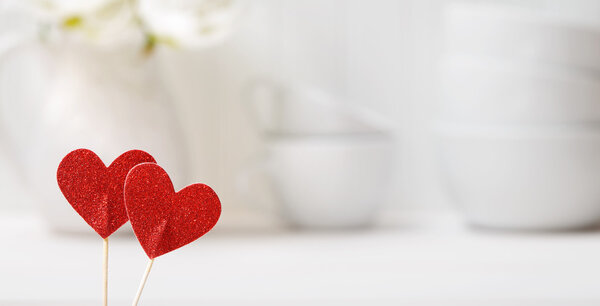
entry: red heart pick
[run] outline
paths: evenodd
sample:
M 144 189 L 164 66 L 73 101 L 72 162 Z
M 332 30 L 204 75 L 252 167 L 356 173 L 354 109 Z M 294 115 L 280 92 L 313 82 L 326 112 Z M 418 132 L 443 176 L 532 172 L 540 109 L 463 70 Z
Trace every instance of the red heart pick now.
M 112 162 L 109 167 L 105 166 L 101 159 L 92 151 L 85 149 L 78 149 L 66 155 L 59 165 L 57 172 L 57 179 L 59 187 L 65 197 L 75 210 L 102 238 L 106 238 L 127 222 L 128 219 L 124 203 L 123 187 L 127 174 L 135 165 L 146 162 L 155 162 L 154 158 L 146 152 L 138 150 L 132 150 L 124 153 Z
M 134 167 L 127 176 L 124 189 L 127 213 L 135 234 L 147 255 L 151 259 L 172 251 L 192 242 L 205 234 L 212 229 L 219 219 L 221 211 L 221 206 L 218 196 L 209 186 L 202 184 L 193 184 L 188 186 L 176 193 L 172 183 L 166 171 L 156 164 L 144 163 Z

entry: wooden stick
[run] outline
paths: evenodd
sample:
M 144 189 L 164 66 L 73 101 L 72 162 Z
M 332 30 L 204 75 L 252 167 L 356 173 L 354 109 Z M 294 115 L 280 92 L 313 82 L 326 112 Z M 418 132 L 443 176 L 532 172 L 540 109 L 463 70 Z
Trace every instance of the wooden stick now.
M 107 306 L 107 304 L 108 298 L 107 300 L 108 295 L 107 290 L 108 292 L 108 238 L 104 238 L 106 239 L 103 239 L 103 306 Z
M 145 285 L 151 269 L 154 261 L 154 259 L 150 259 L 150 261 L 149 261 L 146 269 L 142 279 L 135 298 L 133 302 L 132 306 L 137 306 L 143 290 Z

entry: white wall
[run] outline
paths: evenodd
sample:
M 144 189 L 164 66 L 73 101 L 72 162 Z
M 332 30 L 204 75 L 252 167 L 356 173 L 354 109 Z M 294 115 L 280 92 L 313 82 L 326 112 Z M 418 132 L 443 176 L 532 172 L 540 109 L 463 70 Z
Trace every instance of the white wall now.
M 394 191 L 389 202 L 392 207 L 434 209 L 446 207 L 447 201 L 438 179 L 430 125 L 435 116 L 437 78 L 436 67 L 439 56 L 441 0 L 381 0 L 367 1 L 319 0 L 297 1 L 260 0 L 251 2 L 239 25 L 239 31 L 224 45 L 197 52 L 164 52 L 165 73 L 180 103 L 178 107 L 187 128 L 187 137 L 190 141 L 195 173 L 219 173 L 210 179 L 222 189 L 232 201 L 241 202 L 229 185 L 235 174 L 260 147 L 260 141 L 254 132 L 240 104 L 241 88 L 255 76 L 265 76 L 294 84 L 299 83 L 326 91 L 349 103 L 365 106 L 389 117 L 397 126 L 399 160 Z M 14 177 L 5 158 L 0 165 L 0 194 L 13 194 L 24 191 L 13 184 Z M 29 201 L 18 205 L 13 200 L 0 203 L 0 209 L 26 209 L 33 206 Z M 18 79 L 3 77 L 0 88 L 16 88 Z M 2 96 L 2 103 L 13 103 L 19 94 L 17 90 L 11 90 L 16 98 Z M 15 65 L 6 65 L 4 75 L 14 75 Z M 40 103 L 43 99 L 30 95 L 24 98 Z M 202 132 L 217 127 L 212 136 Z
M 269 19 L 270 29 L 263 29 L 272 34 L 260 43 L 258 54 L 266 57 L 266 66 L 272 66 L 275 74 L 291 83 L 307 84 L 334 94 L 346 102 L 365 106 L 386 115 L 396 123 L 399 148 L 398 178 L 390 202 L 394 206 L 426 208 L 437 208 L 445 206 L 447 201 L 439 183 L 430 126 L 435 114 L 437 79 L 436 67 L 440 52 L 442 2 L 434 0 L 420 1 L 404 1 L 384 0 L 366 1 L 315 0 L 311 1 L 264 1 L 266 8 L 275 18 Z M 248 46 L 254 45 L 251 39 Z

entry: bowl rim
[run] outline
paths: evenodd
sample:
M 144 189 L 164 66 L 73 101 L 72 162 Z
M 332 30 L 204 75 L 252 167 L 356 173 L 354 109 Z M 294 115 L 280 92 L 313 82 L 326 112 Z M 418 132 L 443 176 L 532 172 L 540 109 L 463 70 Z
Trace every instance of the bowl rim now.
M 600 87 L 600 72 L 592 68 L 583 68 L 573 65 L 555 65 L 542 62 L 532 61 L 526 58 L 507 58 L 481 54 L 451 53 L 446 53 L 440 64 L 440 69 L 441 77 L 445 78 L 458 73 L 466 75 L 467 77 L 471 74 L 476 77 L 483 73 L 494 78 L 502 78 L 503 75 L 510 75 L 536 82 L 542 83 L 548 80 L 556 82 L 573 83 L 584 84 L 591 87 Z M 546 90 L 546 88 L 539 88 L 539 90 Z
M 541 7 L 535 7 L 505 3 L 477 2 L 454 2 L 446 5 L 442 16 L 444 24 L 448 24 L 456 20 L 463 22 L 467 21 L 471 24 L 473 18 L 484 20 L 487 25 L 493 24 L 497 24 L 497 29 L 505 28 L 507 22 L 511 22 L 516 23 L 522 26 L 535 27 L 553 27 L 568 30 L 571 35 L 572 31 L 585 32 L 600 36 L 600 16 L 584 16 L 584 18 L 579 18 L 546 10 Z M 570 35 L 563 35 L 563 37 L 570 39 Z
M 531 138 L 554 139 L 563 139 L 567 138 L 571 139 L 582 138 L 589 139 L 591 138 L 600 140 L 600 122 L 596 123 L 580 124 L 496 124 L 492 123 L 484 124 L 446 121 L 438 121 L 432 125 L 431 129 L 435 135 L 439 137 L 462 138 Z

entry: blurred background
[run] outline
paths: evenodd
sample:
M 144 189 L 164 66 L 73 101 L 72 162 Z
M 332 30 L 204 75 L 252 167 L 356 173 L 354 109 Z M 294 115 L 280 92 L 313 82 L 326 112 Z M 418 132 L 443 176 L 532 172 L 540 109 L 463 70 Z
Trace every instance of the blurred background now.
M 127 149 L 145 149 L 167 170 L 177 190 L 197 181 L 211 185 L 220 196 L 224 211 L 215 230 L 195 243 L 158 259 L 141 302 L 145 305 L 339 305 L 597 305 L 600 299 L 596 278 L 600 273 L 600 56 L 600 2 L 592 0 L 496 0 L 462 1 L 443 0 L 305 1 L 161 0 L 25 1 L 0 1 L 0 289 L 0 305 L 97 305 L 100 301 L 100 240 L 67 203 L 57 187 L 55 173 L 61 158 L 75 148 L 91 148 L 107 165 Z M 117 304 L 129 303 L 147 260 L 127 224 L 111 240 L 110 299 Z

